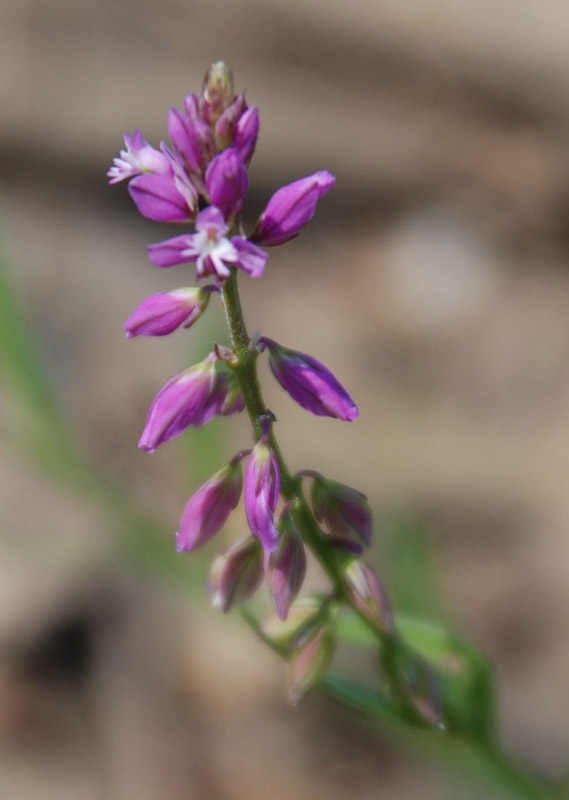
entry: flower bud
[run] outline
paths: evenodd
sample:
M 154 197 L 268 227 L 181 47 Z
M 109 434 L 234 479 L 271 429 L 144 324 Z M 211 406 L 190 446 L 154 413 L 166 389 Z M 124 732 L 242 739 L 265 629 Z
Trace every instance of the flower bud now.
M 323 523 L 338 545 L 359 554 L 370 544 L 372 532 L 372 514 L 365 495 L 343 484 L 327 479 L 320 475 L 312 473 L 313 480 L 311 495 L 313 510 L 318 522 Z
M 236 125 L 232 145 L 237 151 L 246 165 L 251 159 L 255 149 L 259 130 L 259 115 L 257 107 L 250 107 L 240 117 Z
M 401 642 L 397 642 L 392 668 L 395 672 L 399 687 L 399 691 L 418 715 L 429 724 L 441 729 L 445 728 L 441 697 L 437 677 L 434 671 L 424 659 Z
M 231 104 L 234 98 L 233 77 L 230 69 L 226 63 L 220 60 L 212 64 L 207 71 L 204 80 L 202 91 L 202 95 L 205 105 L 205 110 L 210 123 L 214 123 L 218 118 L 226 107 Z
M 334 653 L 335 645 L 333 633 L 328 623 L 320 621 L 303 632 L 289 663 L 289 699 L 294 706 L 313 688 L 321 681 L 328 669 Z
M 250 456 L 245 473 L 244 490 L 245 510 L 249 526 L 254 536 L 260 538 L 265 549 L 273 552 L 277 547 L 279 533 L 274 522 L 274 512 L 278 501 L 280 490 L 280 473 L 276 457 L 269 444 L 268 432 L 259 439 Z
M 359 416 L 359 410 L 346 390 L 326 367 L 312 356 L 286 348 L 265 336 L 259 340 L 261 346 L 266 347 L 269 351 L 270 367 L 276 379 L 295 401 L 306 410 L 316 415 L 327 416 L 350 422 Z
M 356 607 L 381 631 L 388 633 L 394 633 L 393 620 L 387 597 L 374 571 L 366 564 L 354 558 L 345 568 L 344 573 L 345 584 L 350 598 Z
M 199 172 L 203 163 L 203 157 L 199 140 L 193 124 L 188 114 L 173 107 L 169 109 L 167 120 L 168 131 L 173 145 L 184 160 L 187 166 L 191 172 Z
M 147 452 L 152 452 L 162 443 L 179 435 L 190 425 L 200 426 L 208 422 L 215 412 L 209 403 L 215 380 L 215 356 L 211 354 L 204 361 L 177 375 L 166 384 L 155 397 L 150 407 L 143 432 L 137 445 Z
M 211 291 L 206 288 L 183 288 L 167 292 L 158 293 L 151 295 L 140 304 L 123 324 L 127 339 L 137 336 L 161 336 L 169 334 L 182 325 L 188 329 L 201 315 L 208 305 Z
M 221 150 L 231 145 L 237 123 L 246 108 L 245 96 L 241 93 L 235 99 L 225 110 L 218 119 L 215 125 L 215 137 L 218 148 Z
M 279 189 L 270 199 L 256 226 L 254 233 L 250 238 L 254 241 L 263 245 L 270 246 L 281 244 L 297 236 L 300 230 L 313 218 L 318 201 L 331 189 L 335 182 L 334 175 L 324 170 L 298 180 Z
M 263 576 L 263 568 L 262 547 L 259 541 L 248 537 L 237 542 L 226 551 L 215 559 L 210 570 L 208 585 L 208 592 L 210 601 L 214 607 L 220 607 L 225 613 L 233 606 L 245 600 L 253 594 L 260 584 Z
M 181 517 L 179 530 L 176 534 L 177 552 L 191 552 L 217 534 L 221 529 L 232 511 L 239 503 L 242 487 L 242 471 L 239 459 L 235 460 L 215 474 L 196 491 L 189 500 Z
M 227 148 L 213 159 L 208 166 L 205 176 L 206 185 L 211 204 L 221 209 L 227 217 L 239 211 L 243 204 L 244 198 L 248 185 L 247 171 L 239 154 L 234 148 Z
M 296 598 L 302 586 L 306 572 L 306 555 L 301 535 L 293 520 L 290 507 L 284 509 L 279 524 L 280 535 L 277 548 L 272 552 L 265 552 L 265 568 L 268 586 L 277 614 L 281 620 L 286 620 L 290 606 Z

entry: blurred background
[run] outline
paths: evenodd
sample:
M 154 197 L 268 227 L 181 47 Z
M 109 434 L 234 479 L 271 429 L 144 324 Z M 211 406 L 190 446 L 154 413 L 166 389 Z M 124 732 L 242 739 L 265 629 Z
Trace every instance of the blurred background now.
M 121 322 L 148 293 L 185 284 L 184 272 L 153 270 L 144 249 L 170 232 L 139 217 L 123 186 L 108 188 L 105 173 L 126 132 L 138 126 L 154 145 L 166 135 L 166 110 L 200 87 L 205 67 L 220 57 L 232 64 L 236 84 L 261 111 L 261 136 L 251 172 L 250 221 L 277 186 L 320 168 L 332 170 L 339 181 L 299 240 L 273 252 L 263 281 L 240 281 L 248 326 L 324 360 L 360 404 L 361 418 L 354 426 L 310 417 L 292 404 L 263 370 L 269 404 L 279 419 L 277 433 L 292 467 L 318 469 L 367 493 L 375 511 L 378 530 L 372 558 L 400 610 L 443 620 L 488 653 L 497 678 L 501 730 L 509 749 L 554 778 L 566 770 L 569 754 L 569 538 L 569 360 L 569 6 L 560 0 L 409 0 L 310 0 L 3 0 L 0 15 L 2 269 L 0 311 L 0 764 L 1 798 L 79 800 L 215 800 L 377 798 L 491 797 L 419 753 L 403 753 L 386 729 L 379 738 L 347 711 L 317 693 L 296 710 L 286 705 L 283 665 L 239 621 L 208 609 L 204 597 L 206 565 L 223 544 L 218 539 L 195 558 L 174 557 L 172 535 L 184 502 L 195 486 L 251 441 L 246 419 L 218 420 L 147 457 L 135 447 L 149 402 L 163 382 L 225 339 L 221 314 L 211 310 L 190 333 L 159 341 L 122 339 Z M 31 377 L 35 358 L 49 381 L 59 412 L 41 380 Z M 222 539 L 238 536 L 245 519 L 238 513 Z

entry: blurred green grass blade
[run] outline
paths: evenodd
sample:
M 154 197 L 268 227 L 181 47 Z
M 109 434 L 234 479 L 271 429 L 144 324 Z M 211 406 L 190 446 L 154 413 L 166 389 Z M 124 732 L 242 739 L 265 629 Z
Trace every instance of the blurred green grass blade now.
M 41 365 L 41 356 L 37 350 L 30 323 L 25 317 L 19 297 L 9 278 L 5 260 L 0 253 L 0 370 L 3 378 L 22 402 L 39 417 L 45 420 L 61 420 L 47 376 Z
M 386 520 L 382 537 L 382 560 L 386 567 L 381 571 L 389 577 L 389 585 L 393 606 L 400 613 L 417 614 L 423 617 L 440 617 L 442 612 L 442 604 L 437 586 L 435 556 L 433 546 L 423 526 L 410 515 L 398 514 Z

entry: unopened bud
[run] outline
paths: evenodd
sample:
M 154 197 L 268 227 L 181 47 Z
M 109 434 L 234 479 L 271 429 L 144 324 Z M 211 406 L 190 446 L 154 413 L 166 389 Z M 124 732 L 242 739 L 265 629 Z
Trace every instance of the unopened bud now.
M 212 64 L 207 71 L 204 80 L 202 91 L 202 95 L 205 102 L 210 123 L 215 123 L 224 110 L 231 104 L 234 98 L 234 93 L 232 72 L 228 66 L 224 61 L 220 60 Z
M 343 484 L 326 479 L 322 476 L 314 473 L 310 473 L 314 479 L 311 494 L 313 509 L 317 520 L 325 525 L 327 529 L 338 545 L 359 554 L 369 545 L 372 533 L 372 513 L 366 498 L 362 493 Z
M 356 607 L 381 631 L 393 634 L 394 628 L 393 620 L 387 597 L 376 574 L 369 566 L 358 559 L 354 559 L 347 566 L 344 571 L 345 584 L 350 598 Z
M 289 699 L 294 706 L 312 689 L 318 685 L 326 673 L 333 657 L 335 646 L 333 633 L 328 623 L 319 622 L 314 627 L 310 626 L 301 636 L 289 663 Z
M 262 545 L 258 540 L 248 537 L 237 542 L 215 559 L 211 566 L 208 583 L 208 592 L 211 604 L 226 612 L 233 606 L 249 598 L 257 589 L 263 577 Z
M 269 590 L 277 613 L 281 620 L 285 620 L 291 605 L 297 596 L 303 583 L 306 572 L 306 555 L 301 535 L 293 520 L 290 508 L 286 507 L 283 512 L 278 526 L 280 534 L 277 549 L 271 552 L 266 551 L 265 560 L 265 568 Z

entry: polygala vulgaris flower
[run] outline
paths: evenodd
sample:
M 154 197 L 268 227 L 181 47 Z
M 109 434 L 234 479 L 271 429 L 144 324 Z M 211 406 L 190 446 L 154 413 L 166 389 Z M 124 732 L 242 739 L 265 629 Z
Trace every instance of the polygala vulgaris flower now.
M 318 201 L 332 188 L 335 182 L 335 177 L 328 171 L 322 170 L 285 186 L 276 191 L 270 199 L 258 222 L 251 240 L 267 246 L 271 246 L 281 244 L 295 237 L 304 226 L 313 218 Z
M 119 157 L 115 157 L 112 164 L 107 173 L 110 185 L 132 178 L 143 173 L 149 173 L 167 175 L 171 175 L 172 170 L 168 160 L 164 154 L 150 145 L 142 135 L 138 129 L 132 135 L 124 134 L 125 150 L 121 150 Z
M 137 336 L 161 336 L 169 334 L 182 325 L 186 328 L 190 327 L 201 315 L 207 307 L 213 287 L 195 288 L 189 287 L 153 294 L 146 298 L 133 312 L 123 324 L 127 339 Z
M 181 434 L 187 427 L 204 425 L 216 413 L 216 409 L 209 402 L 215 383 L 215 366 L 216 356 L 212 353 L 201 362 L 171 379 L 158 393 L 151 404 L 146 420 L 145 426 L 138 445 L 147 452 L 153 452 L 160 444 Z
M 350 598 L 356 607 L 380 630 L 386 633 L 394 633 L 394 624 L 387 596 L 382 587 L 376 574 L 371 567 L 358 559 L 353 559 L 344 569 L 345 584 Z
M 280 492 L 280 471 L 275 454 L 270 446 L 268 428 L 263 434 L 255 446 L 249 458 L 245 474 L 244 491 L 245 510 L 250 529 L 254 536 L 260 538 L 265 550 L 274 551 L 277 547 L 279 532 L 274 521 L 274 515 Z
M 239 504 L 242 488 L 242 472 L 240 460 L 243 454 L 239 454 L 228 465 L 216 473 L 199 488 L 188 501 L 180 521 L 179 530 L 176 535 L 177 548 L 178 552 L 194 550 L 217 534 L 222 528 L 233 509 Z
M 267 253 L 239 235 L 227 239 L 228 226 L 221 211 L 214 206 L 209 206 L 198 214 L 195 225 L 196 233 L 180 235 L 148 246 L 148 256 L 156 266 L 167 267 L 190 262 L 196 262 L 196 273 L 199 278 L 213 275 L 223 280 L 230 275 L 232 266 L 243 270 L 255 278 L 262 277 L 267 259 Z
M 296 598 L 302 586 L 306 572 L 306 555 L 301 535 L 294 521 L 290 507 L 286 507 L 283 511 L 278 526 L 280 533 L 277 549 L 271 552 L 265 552 L 265 569 L 269 589 L 277 614 L 282 621 L 286 620 L 290 606 Z
M 359 416 L 359 410 L 346 390 L 329 370 L 320 362 L 309 355 L 289 349 L 266 337 L 260 337 L 259 346 L 268 348 L 271 370 L 281 385 L 299 405 L 315 415 L 328 416 L 350 422 Z
M 323 523 L 337 545 L 358 554 L 370 544 L 372 533 L 372 513 L 366 498 L 364 494 L 348 486 L 325 478 L 317 473 L 310 471 L 301 472 L 313 478 L 311 497 L 314 514 L 319 523 Z
M 226 612 L 234 605 L 250 597 L 256 590 L 262 581 L 263 573 L 263 548 L 258 540 L 248 537 L 237 542 L 215 559 L 211 567 L 208 582 L 208 592 L 211 604 Z

